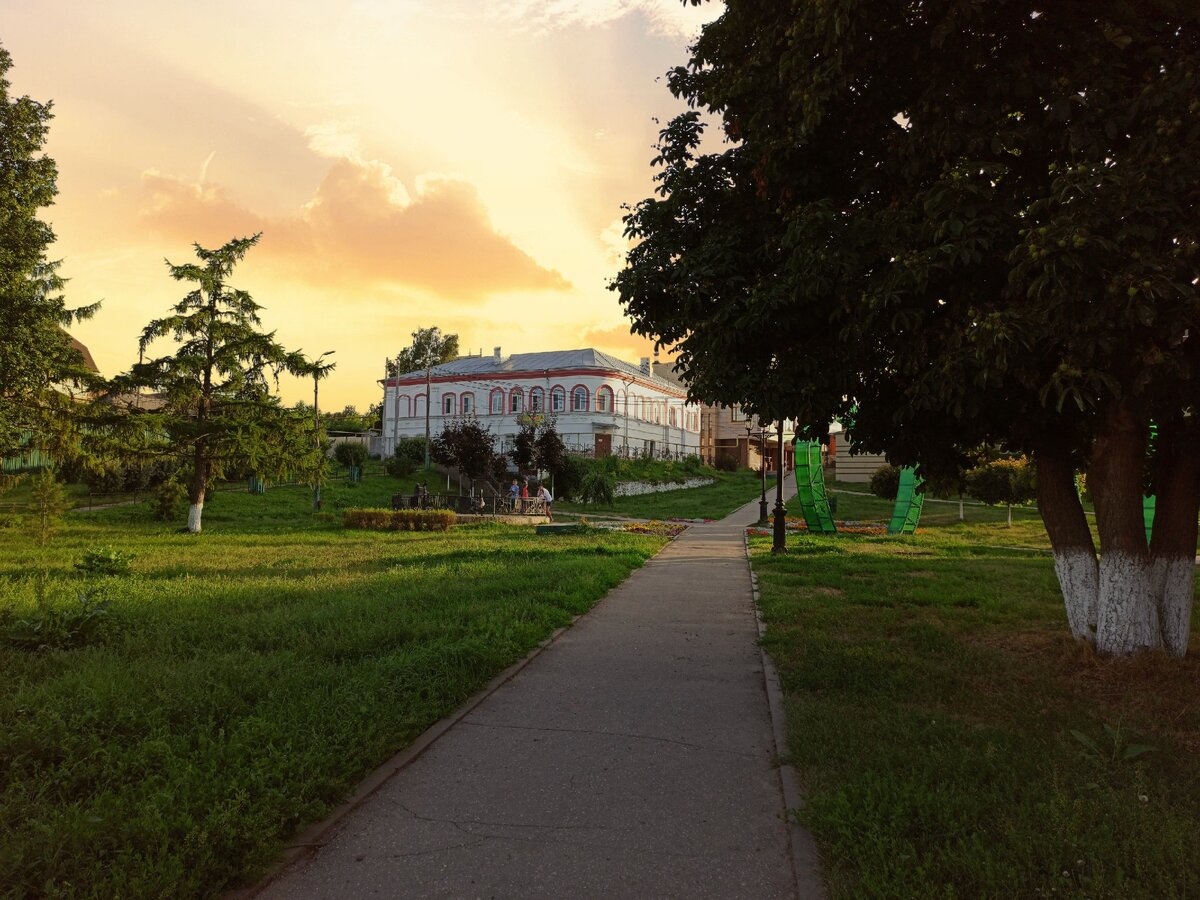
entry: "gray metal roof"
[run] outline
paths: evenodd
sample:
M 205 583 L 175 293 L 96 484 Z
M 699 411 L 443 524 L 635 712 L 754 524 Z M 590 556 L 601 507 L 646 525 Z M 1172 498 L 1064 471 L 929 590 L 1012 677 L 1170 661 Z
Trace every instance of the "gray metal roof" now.
M 498 359 L 494 356 L 461 357 L 432 367 L 431 374 L 437 376 L 464 375 L 501 375 L 511 373 L 541 372 L 545 370 L 590 368 L 621 373 L 637 377 L 668 389 L 680 390 L 681 384 L 654 374 L 645 374 L 638 365 L 624 361 L 592 348 L 512 354 Z M 401 379 L 424 377 L 424 369 L 400 375 Z

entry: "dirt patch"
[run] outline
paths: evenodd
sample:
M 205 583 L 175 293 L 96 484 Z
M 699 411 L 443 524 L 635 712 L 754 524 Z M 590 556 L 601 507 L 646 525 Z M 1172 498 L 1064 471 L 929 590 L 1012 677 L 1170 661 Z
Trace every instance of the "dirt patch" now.
M 814 594 L 819 596 L 842 597 L 845 592 L 840 588 L 828 586 L 814 586 L 807 588 L 809 594 Z

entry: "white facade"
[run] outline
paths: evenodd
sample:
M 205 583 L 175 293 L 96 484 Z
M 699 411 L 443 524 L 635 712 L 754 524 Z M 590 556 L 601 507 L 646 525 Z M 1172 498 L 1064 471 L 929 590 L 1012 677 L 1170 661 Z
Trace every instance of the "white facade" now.
M 598 455 L 677 457 L 699 453 L 700 406 L 687 403 L 685 389 L 652 373 L 647 359 L 639 367 L 591 349 L 500 356 L 498 348 L 493 357 L 464 357 L 433 367 L 427 380 L 425 371 L 409 373 L 384 381 L 383 454 L 392 455 L 397 439 L 426 436 L 426 390 L 430 398 L 429 434 L 434 438 L 456 417 L 474 415 L 498 437 L 497 450 L 507 450 L 520 427 L 520 416 L 536 412 L 556 418 L 556 429 L 570 451 Z

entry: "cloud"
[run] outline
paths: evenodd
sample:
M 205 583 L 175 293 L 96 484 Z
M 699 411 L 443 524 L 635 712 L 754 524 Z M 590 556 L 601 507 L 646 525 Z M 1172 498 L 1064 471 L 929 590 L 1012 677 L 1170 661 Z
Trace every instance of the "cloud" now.
M 520 28 L 540 33 L 546 33 L 570 27 L 592 28 L 605 26 L 631 15 L 641 14 L 648 24 L 651 32 L 665 37 L 688 39 L 696 37 L 702 25 L 718 17 L 725 10 L 722 2 L 711 2 L 698 8 L 671 0 L 568 0 L 503 0 L 491 4 L 486 14 L 493 19 L 516 24 Z
M 626 324 L 613 327 L 597 327 L 586 330 L 580 335 L 584 346 L 593 347 L 627 361 L 635 362 L 644 357 L 654 357 L 654 344 L 653 340 L 632 333 Z M 660 359 L 666 360 L 667 356 L 660 353 Z
M 160 235 L 215 247 L 233 236 L 262 231 L 265 235 L 256 257 L 319 285 L 416 287 L 447 299 L 468 301 L 501 291 L 570 289 L 571 284 L 557 271 L 544 267 L 495 229 L 473 184 L 447 175 L 418 177 L 411 193 L 383 162 L 364 160 L 348 137 L 329 131 L 308 137 L 335 159 L 312 198 L 291 216 L 263 217 L 238 204 L 221 185 L 193 183 L 150 170 L 142 174 L 142 220 Z

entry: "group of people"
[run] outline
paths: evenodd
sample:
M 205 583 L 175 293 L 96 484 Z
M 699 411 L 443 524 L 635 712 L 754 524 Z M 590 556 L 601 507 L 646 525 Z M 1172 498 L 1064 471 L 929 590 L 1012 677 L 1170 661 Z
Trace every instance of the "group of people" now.
M 531 496 L 528 478 L 514 479 L 509 489 L 510 498 L 514 512 L 519 514 L 531 509 L 530 499 L 537 500 L 544 503 L 546 516 L 550 517 L 553 497 L 549 489 L 544 483 L 537 486 Z

